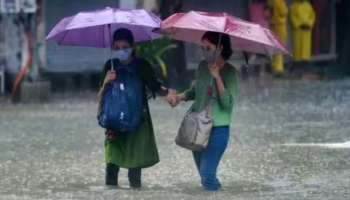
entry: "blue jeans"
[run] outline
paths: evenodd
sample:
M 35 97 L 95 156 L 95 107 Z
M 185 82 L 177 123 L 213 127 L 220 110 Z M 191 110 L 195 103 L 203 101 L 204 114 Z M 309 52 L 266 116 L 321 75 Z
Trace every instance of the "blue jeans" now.
M 223 127 L 213 127 L 209 140 L 207 148 L 205 150 L 198 152 L 193 152 L 193 157 L 201 178 L 202 185 L 205 190 L 214 191 L 218 190 L 222 187 L 216 175 L 218 166 L 224 152 L 227 146 L 229 138 L 229 129 L 228 125 Z

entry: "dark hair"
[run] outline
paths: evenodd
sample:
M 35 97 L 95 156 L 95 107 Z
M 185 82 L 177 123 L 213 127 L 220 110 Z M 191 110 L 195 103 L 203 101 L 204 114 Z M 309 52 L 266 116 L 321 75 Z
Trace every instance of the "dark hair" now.
M 113 36 L 113 40 L 114 42 L 119 40 L 123 40 L 128 42 L 131 46 L 134 45 L 134 37 L 132 33 L 129 29 L 123 28 L 119 28 L 121 29 L 117 29 L 114 33 Z
M 209 41 L 210 43 L 216 45 L 218 48 L 218 46 L 222 46 L 223 48 L 221 54 L 221 55 L 224 60 L 228 60 L 231 56 L 233 53 L 233 51 L 231 47 L 231 43 L 230 38 L 227 34 L 215 32 L 209 31 L 207 33 L 206 31 L 202 37 L 202 40 L 205 39 Z M 220 45 L 219 43 L 220 35 L 221 37 Z

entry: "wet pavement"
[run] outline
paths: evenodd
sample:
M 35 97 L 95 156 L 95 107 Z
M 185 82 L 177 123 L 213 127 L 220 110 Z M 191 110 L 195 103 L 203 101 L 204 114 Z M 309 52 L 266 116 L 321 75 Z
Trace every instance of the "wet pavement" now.
M 237 102 L 231 133 L 230 143 L 219 169 L 218 175 L 223 185 L 223 190 L 215 193 L 203 192 L 200 187 L 199 180 L 190 152 L 177 147 L 174 143 L 174 138 L 181 119 L 189 104 L 185 103 L 176 109 L 169 108 L 162 98 L 150 102 L 161 162 L 153 167 L 143 171 L 143 188 L 137 191 L 126 189 L 128 184 L 125 169 L 120 174 L 121 189 L 105 188 L 104 181 L 103 130 L 97 126 L 95 93 L 56 95 L 51 103 L 43 104 L 12 105 L 5 100 L 0 100 L 0 199 L 8 200 L 71 199 L 168 199 L 235 199 L 239 200 L 292 199 L 327 199 L 346 200 L 350 199 L 350 79 L 337 81 L 279 81 L 260 86 L 250 81 L 241 84 L 241 95 Z

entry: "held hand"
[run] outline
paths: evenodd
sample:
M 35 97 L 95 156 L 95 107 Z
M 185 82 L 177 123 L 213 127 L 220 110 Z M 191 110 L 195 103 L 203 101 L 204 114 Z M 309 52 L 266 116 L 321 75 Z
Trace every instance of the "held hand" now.
M 166 97 L 166 99 L 170 106 L 175 107 L 172 105 L 174 105 L 176 101 L 176 97 L 177 93 L 175 90 L 169 89 L 169 91 Z
M 169 92 L 166 98 L 168 102 L 171 107 L 175 107 L 180 103 L 181 99 L 181 95 L 180 94 L 176 94 L 178 93 L 174 90 L 169 90 Z
M 108 71 L 104 81 L 104 84 L 106 84 L 116 79 L 117 77 L 116 72 L 114 71 Z
M 176 107 L 180 102 L 185 100 L 185 96 L 184 93 L 180 93 L 182 94 L 177 94 L 175 97 L 175 99 L 172 105 L 172 107 Z

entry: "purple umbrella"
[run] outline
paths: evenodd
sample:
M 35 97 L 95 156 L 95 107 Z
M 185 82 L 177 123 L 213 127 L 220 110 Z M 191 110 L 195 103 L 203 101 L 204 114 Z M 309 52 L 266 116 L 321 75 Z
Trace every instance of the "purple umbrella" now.
M 111 36 L 116 29 L 122 28 L 126 28 L 132 31 L 136 42 L 142 42 L 152 40 L 161 36 L 152 30 L 160 28 L 161 19 L 153 14 L 142 9 L 133 10 L 123 9 L 119 9 L 107 7 L 106 9 L 89 12 L 80 12 L 73 16 L 62 19 L 50 32 L 46 39 L 50 41 L 54 41 L 61 45 L 79 46 L 103 48 L 110 48 L 112 43 Z

